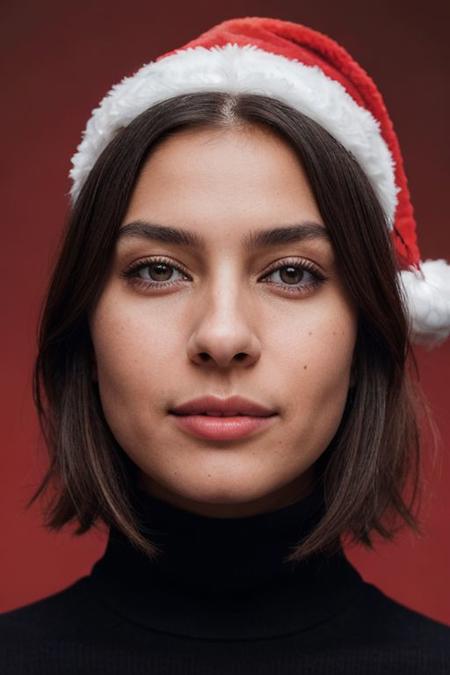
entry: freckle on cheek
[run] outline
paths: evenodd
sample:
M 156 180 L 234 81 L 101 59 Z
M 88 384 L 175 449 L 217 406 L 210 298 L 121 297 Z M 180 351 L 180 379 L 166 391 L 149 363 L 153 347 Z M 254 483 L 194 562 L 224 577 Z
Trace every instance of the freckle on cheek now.
M 305 364 L 303 368 L 306 370 L 307 369 L 307 365 Z

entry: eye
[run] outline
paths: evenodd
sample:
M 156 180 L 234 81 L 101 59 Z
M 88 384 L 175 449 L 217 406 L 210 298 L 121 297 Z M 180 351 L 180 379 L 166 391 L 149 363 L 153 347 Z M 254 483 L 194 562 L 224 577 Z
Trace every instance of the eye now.
M 311 261 L 294 259 L 290 261 L 284 261 L 273 268 L 263 278 L 271 277 L 274 273 L 279 274 L 281 282 L 266 282 L 280 287 L 289 293 L 300 294 L 308 293 L 313 289 L 321 285 L 327 279 Z
M 151 288 L 155 287 L 162 288 L 169 286 L 177 285 L 180 280 L 176 281 L 170 280 L 172 274 L 171 270 L 175 270 L 183 276 L 186 276 L 183 270 L 179 267 L 174 265 L 167 258 L 152 258 L 139 261 L 131 265 L 124 271 L 123 276 L 127 278 L 134 285 L 144 288 Z
M 168 258 L 154 257 L 132 263 L 122 274 L 132 285 L 144 289 L 161 289 L 176 286 L 189 279 L 189 275 L 179 266 L 173 264 Z M 290 294 L 304 294 L 310 292 L 324 282 L 326 278 L 312 262 L 305 260 L 292 259 L 283 261 L 275 266 L 261 278 L 266 279 L 275 274 L 279 274 L 281 281 L 265 281 L 265 283 L 273 285 Z M 180 275 L 177 280 L 172 278 L 174 270 Z

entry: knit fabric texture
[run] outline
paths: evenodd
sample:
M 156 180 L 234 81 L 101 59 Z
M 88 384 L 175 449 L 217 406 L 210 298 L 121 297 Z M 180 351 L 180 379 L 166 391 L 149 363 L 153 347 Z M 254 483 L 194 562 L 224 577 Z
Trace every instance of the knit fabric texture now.
M 253 516 L 230 518 L 213 518 L 186 511 L 141 492 L 138 497 L 140 517 L 151 539 L 162 552 L 153 562 L 133 547 L 119 531 L 111 528 L 105 551 L 88 574 L 56 594 L 0 615 L 0 672 L 4 675 L 103 675 L 245 675 L 342 674 L 443 675 L 450 672 L 450 628 L 394 601 L 364 579 L 348 561 L 342 549 L 332 555 L 318 554 L 298 564 L 286 563 L 286 556 L 319 520 L 324 507 L 322 490 L 316 488 L 309 496 L 283 508 Z

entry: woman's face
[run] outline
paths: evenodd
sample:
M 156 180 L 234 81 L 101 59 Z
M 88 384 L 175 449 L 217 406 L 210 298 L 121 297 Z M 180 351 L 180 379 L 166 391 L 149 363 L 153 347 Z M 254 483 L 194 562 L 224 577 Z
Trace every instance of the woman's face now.
M 163 141 L 150 156 L 139 177 L 121 228 L 140 221 L 141 227 L 127 228 L 119 238 L 108 279 L 89 321 L 96 359 L 95 374 L 106 419 L 119 444 L 139 469 L 139 486 L 150 494 L 185 509 L 216 517 L 246 516 L 283 507 L 308 494 L 311 489 L 315 462 L 331 442 L 341 420 L 348 392 L 357 326 L 356 313 L 344 288 L 331 244 L 303 169 L 290 146 L 262 127 L 236 130 L 183 130 Z M 224 399 L 236 395 L 246 397 L 276 413 L 246 435 L 229 440 L 200 437 L 179 423 L 187 420 L 168 412 L 191 399 L 208 395 Z M 308 237 L 248 246 L 249 235 L 314 222 L 319 230 Z M 185 229 L 199 240 L 199 245 L 156 240 L 142 224 Z

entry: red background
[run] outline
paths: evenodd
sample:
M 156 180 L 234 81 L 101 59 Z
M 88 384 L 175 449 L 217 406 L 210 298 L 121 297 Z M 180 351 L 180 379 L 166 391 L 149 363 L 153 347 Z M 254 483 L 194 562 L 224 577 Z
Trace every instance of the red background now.
M 31 371 L 35 349 L 35 332 L 39 307 L 68 205 L 70 160 L 88 117 L 110 86 L 156 56 L 181 45 L 218 22 L 234 16 L 271 16 L 304 23 L 333 37 L 345 47 L 373 77 L 382 92 L 400 140 L 417 220 L 422 259 L 444 257 L 450 261 L 450 239 L 448 227 L 448 141 L 449 13 L 445 2 L 363 2 L 353 0 L 301 2 L 228 0 L 226 12 L 207 2 L 157 4 L 130 0 L 126 3 L 42 0 L 38 2 L 2 2 L 0 47 L 3 58 L 1 122 L 3 147 L 1 175 L 1 236 L 2 384 L 0 392 L 2 416 L 1 528 L 0 611 L 15 608 L 60 590 L 91 570 L 92 563 L 102 554 L 107 539 L 97 532 L 74 538 L 72 527 L 55 535 L 43 527 L 38 503 L 26 512 L 24 507 L 45 467 L 46 457 L 39 435 L 31 397 Z M 425 448 L 427 484 L 422 514 L 425 537 L 417 538 L 405 531 L 394 544 L 378 543 L 374 554 L 354 548 L 347 553 L 364 577 L 407 606 L 450 624 L 450 567 L 449 508 L 450 502 L 449 421 L 446 385 L 450 378 L 450 342 L 431 351 L 416 347 L 422 382 L 433 408 L 441 437 L 438 464 L 432 471 L 429 449 Z

